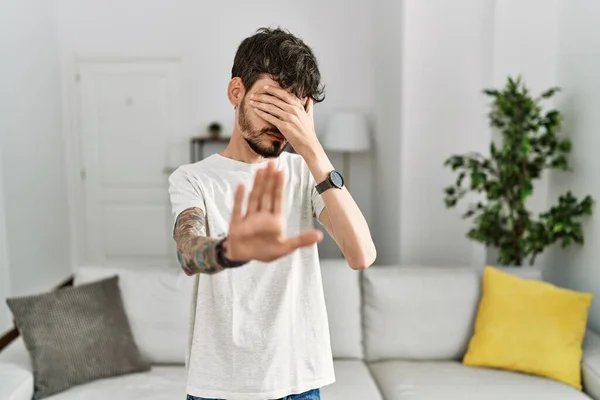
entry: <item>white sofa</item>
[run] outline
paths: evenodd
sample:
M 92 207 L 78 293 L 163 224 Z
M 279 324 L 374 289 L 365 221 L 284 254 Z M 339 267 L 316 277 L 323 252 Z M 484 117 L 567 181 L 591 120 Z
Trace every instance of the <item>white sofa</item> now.
M 600 399 L 600 337 L 589 331 L 585 336 L 583 368 L 584 393 L 552 380 L 519 373 L 463 366 L 460 362 L 468 344 L 480 294 L 481 274 L 474 269 L 463 267 L 409 267 L 375 266 L 361 273 L 351 270 L 343 261 L 325 260 L 322 264 L 323 281 L 328 310 L 333 353 L 335 360 L 336 383 L 322 389 L 322 399 L 327 400 L 470 400 L 555 400 Z M 49 400 L 69 400 L 74 399 L 97 400 L 166 399 L 173 400 L 185 398 L 184 366 L 188 327 L 187 323 L 191 280 L 179 271 L 153 268 L 102 268 L 82 268 L 76 275 L 76 284 L 118 273 L 125 305 L 138 345 L 153 364 L 152 371 L 92 382 L 53 396 Z M 27 352 L 22 341 L 18 338 L 0 356 L 0 400 L 31 400 L 33 378 Z

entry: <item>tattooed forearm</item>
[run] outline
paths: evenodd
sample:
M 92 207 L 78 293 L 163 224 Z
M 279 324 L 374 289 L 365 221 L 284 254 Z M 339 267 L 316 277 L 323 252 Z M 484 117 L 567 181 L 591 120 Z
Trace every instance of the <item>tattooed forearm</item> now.
M 173 236 L 177 246 L 177 257 L 185 273 L 190 276 L 199 273 L 203 273 L 214 274 L 224 269 L 217 261 L 215 247 L 220 239 L 210 238 L 206 237 L 205 218 L 203 211 L 198 208 L 191 208 L 180 213 L 176 221 L 174 229 Z

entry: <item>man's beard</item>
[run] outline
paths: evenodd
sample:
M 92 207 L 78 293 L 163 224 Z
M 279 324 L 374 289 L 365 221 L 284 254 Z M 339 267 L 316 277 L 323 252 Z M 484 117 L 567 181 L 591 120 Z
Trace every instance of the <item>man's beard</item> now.
M 239 116 L 239 125 L 242 132 L 242 135 L 252 150 L 257 154 L 265 158 L 276 158 L 282 153 L 285 147 L 285 141 L 278 141 L 276 140 L 270 141 L 262 139 L 267 133 L 272 133 L 281 135 L 280 131 L 275 127 L 264 128 L 258 131 L 253 128 L 249 119 L 246 114 L 245 107 L 245 99 L 241 102 Z

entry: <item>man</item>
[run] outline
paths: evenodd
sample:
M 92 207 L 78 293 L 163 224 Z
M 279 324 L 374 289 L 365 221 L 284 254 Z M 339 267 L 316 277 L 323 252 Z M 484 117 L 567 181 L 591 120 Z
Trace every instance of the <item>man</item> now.
M 298 38 L 280 29 L 260 29 L 256 34 L 244 40 L 237 49 L 227 94 L 235 110 L 235 124 L 229 144 L 222 153 L 212 155 L 199 162 L 182 166 L 169 177 L 169 189 L 175 221 L 174 234 L 179 261 L 186 274 L 196 276 L 190 349 L 188 356 L 187 399 L 265 400 L 277 399 L 315 400 L 321 397 L 318 389 L 335 381 L 317 247 L 322 238 L 321 231 L 314 229 L 313 217 L 317 217 L 342 250 L 350 268 L 363 270 L 374 262 L 376 254 L 367 223 L 320 144 L 314 131 L 313 104 L 324 99 L 316 58 L 311 49 Z M 298 154 L 282 152 L 288 142 Z

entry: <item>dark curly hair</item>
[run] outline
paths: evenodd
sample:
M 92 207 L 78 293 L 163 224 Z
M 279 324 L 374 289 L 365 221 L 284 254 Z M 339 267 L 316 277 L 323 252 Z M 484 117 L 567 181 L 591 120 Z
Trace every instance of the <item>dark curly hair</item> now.
M 321 83 L 321 77 L 316 58 L 311 48 L 300 39 L 286 30 L 279 28 L 261 28 L 253 35 L 243 40 L 237 50 L 232 69 L 232 78 L 239 77 L 248 91 L 262 74 L 266 74 L 279 83 L 282 88 L 291 90 L 293 94 L 301 98 L 310 97 L 316 103 L 323 101 L 325 97 L 324 92 L 324 87 Z

